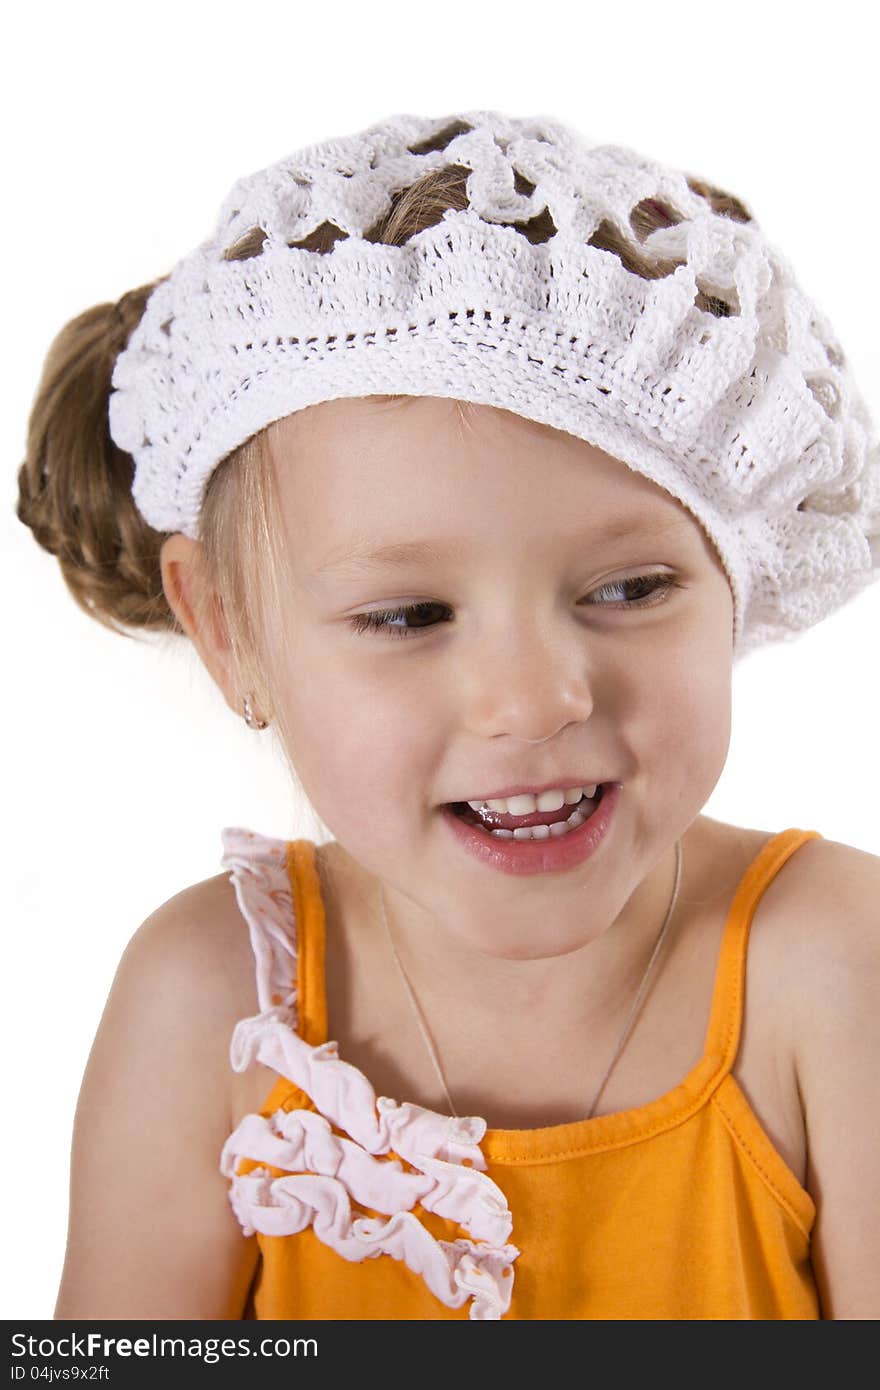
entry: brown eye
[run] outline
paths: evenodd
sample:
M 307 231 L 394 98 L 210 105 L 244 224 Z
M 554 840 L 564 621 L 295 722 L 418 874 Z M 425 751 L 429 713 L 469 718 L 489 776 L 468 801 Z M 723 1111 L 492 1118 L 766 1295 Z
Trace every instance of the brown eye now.
M 434 623 L 404 627 L 401 622 L 413 616 L 417 618 L 429 617 L 433 610 L 445 610 L 445 605 L 435 602 L 422 602 L 417 604 L 390 610 L 380 610 L 354 615 L 350 620 L 355 630 L 360 633 L 371 632 L 383 632 L 394 638 L 406 638 L 415 633 L 434 626 Z
M 667 590 L 684 587 L 672 575 L 662 572 L 653 573 L 610 582 L 595 590 L 593 596 L 607 594 L 623 595 L 623 600 L 617 604 L 601 604 L 597 606 L 618 606 L 626 608 L 655 606 L 664 600 Z

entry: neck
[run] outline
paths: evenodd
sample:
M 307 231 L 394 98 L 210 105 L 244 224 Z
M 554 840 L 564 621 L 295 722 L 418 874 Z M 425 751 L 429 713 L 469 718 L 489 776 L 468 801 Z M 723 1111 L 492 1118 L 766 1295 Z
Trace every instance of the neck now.
M 489 955 L 410 898 L 371 875 L 357 897 L 366 905 L 371 954 L 388 963 L 389 979 L 398 975 L 393 949 L 419 1001 L 433 1019 L 449 1015 L 468 1022 L 475 1030 L 505 1028 L 518 1016 L 551 1019 L 561 1035 L 583 1031 L 585 1019 L 600 1027 L 603 1020 L 619 1019 L 637 991 L 671 904 L 676 875 L 676 845 L 668 847 L 640 884 L 606 920 L 590 924 L 589 940 L 565 953 L 520 959 Z M 679 900 L 668 924 L 667 936 L 674 933 L 681 908 Z M 683 859 L 678 899 L 684 897 L 687 856 Z M 385 931 L 385 916 L 393 945 Z

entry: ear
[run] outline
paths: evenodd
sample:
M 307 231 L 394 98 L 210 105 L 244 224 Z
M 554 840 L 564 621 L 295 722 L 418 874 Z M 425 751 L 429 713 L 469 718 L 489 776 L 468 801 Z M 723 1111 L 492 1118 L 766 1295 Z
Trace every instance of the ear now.
M 181 625 L 193 643 L 210 674 L 221 690 L 228 705 L 237 714 L 241 713 L 242 699 L 219 596 L 207 587 L 202 561 L 203 549 L 200 543 L 180 533 L 175 533 L 166 539 L 160 550 L 160 563 L 163 586 L 167 600 Z

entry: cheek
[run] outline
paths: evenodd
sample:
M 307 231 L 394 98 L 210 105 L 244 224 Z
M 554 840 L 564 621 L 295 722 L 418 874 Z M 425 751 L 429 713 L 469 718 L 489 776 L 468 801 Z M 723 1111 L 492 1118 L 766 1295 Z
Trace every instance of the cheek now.
M 364 812 L 382 802 L 382 814 L 407 816 L 408 808 L 421 807 L 437 761 L 439 720 L 432 717 L 425 691 L 414 699 L 405 682 L 393 680 L 393 673 L 380 680 L 375 676 L 376 667 L 356 670 L 342 660 L 328 661 L 325 649 L 321 663 L 302 652 L 290 667 L 309 674 L 307 679 L 285 674 L 283 697 L 289 736 L 286 741 L 306 793 L 326 823 L 334 826 L 340 819 L 364 821 Z
M 647 747 L 656 749 L 656 756 L 649 754 L 649 762 L 665 779 L 667 786 L 676 786 L 684 799 L 702 804 L 716 782 L 725 763 L 730 742 L 732 701 L 730 664 L 722 659 L 708 660 L 690 652 L 690 660 L 683 658 L 667 663 L 655 672 L 655 678 L 643 694 L 643 727 L 650 729 Z

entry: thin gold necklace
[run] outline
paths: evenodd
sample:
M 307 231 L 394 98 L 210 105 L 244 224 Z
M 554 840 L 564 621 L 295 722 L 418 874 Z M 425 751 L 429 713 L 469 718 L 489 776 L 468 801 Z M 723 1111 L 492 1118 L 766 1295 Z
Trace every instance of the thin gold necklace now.
M 683 861 L 683 850 L 680 839 L 676 844 L 676 865 L 674 885 L 670 901 L 650 958 L 612 1059 L 596 1092 L 586 1117 L 591 1118 L 612 1070 L 624 1047 L 644 998 L 650 976 L 666 935 L 678 897 Z M 384 891 L 380 888 L 382 914 L 389 943 L 414 1010 L 418 1024 L 446 1097 L 451 1115 L 459 1118 L 452 1102 L 436 1049 L 432 1040 L 422 1011 L 399 955 L 391 933 L 385 904 Z

